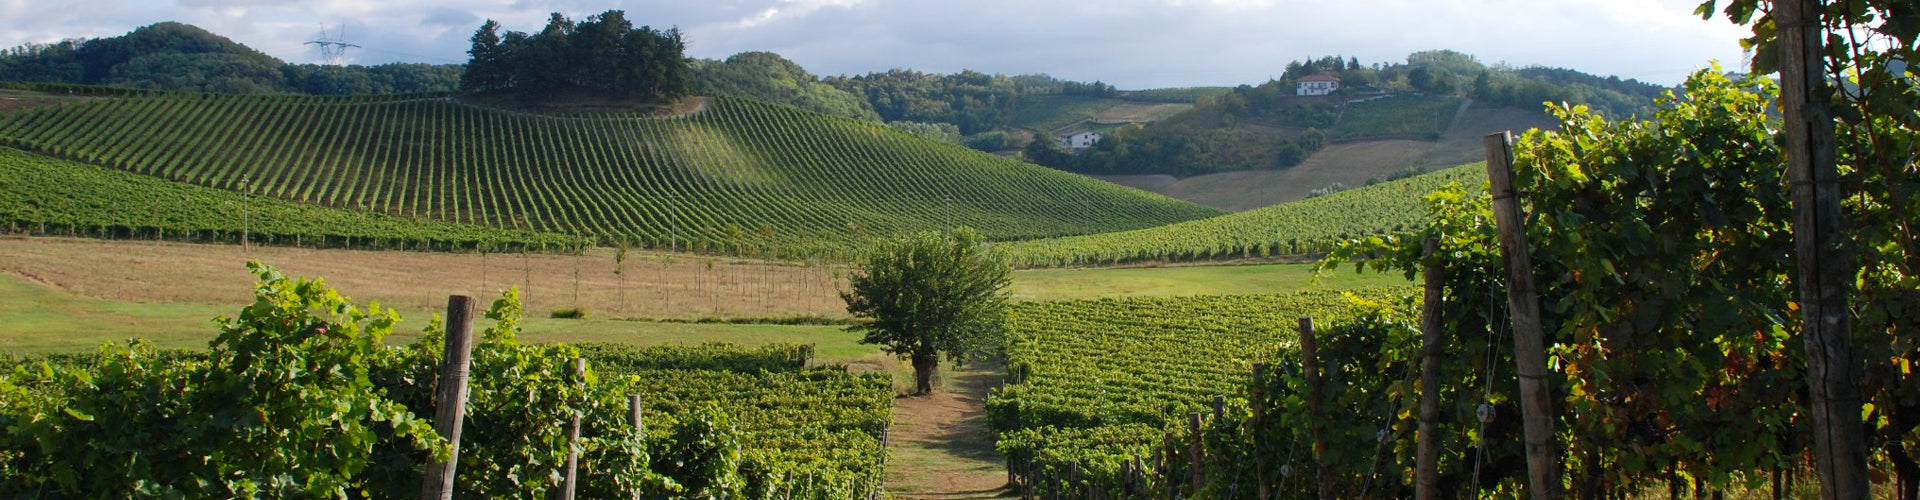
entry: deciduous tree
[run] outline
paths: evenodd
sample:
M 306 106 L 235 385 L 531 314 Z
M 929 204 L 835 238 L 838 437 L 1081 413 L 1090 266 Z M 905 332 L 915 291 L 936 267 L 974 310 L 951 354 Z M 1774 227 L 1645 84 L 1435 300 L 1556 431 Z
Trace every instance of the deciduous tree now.
M 887 241 L 869 253 L 850 279 L 851 290 L 841 294 L 851 315 L 868 321 L 848 328 L 865 335 L 861 343 L 878 344 L 887 352 L 910 360 L 915 370 L 916 390 L 922 394 L 930 393 L 941 355 L 957 363 L 985 353 L 999 344 L 1006 299 L 1005 290 L 1011 280 L 1011 268 L 1002 257 L 982 246 L 982 237 L 969 228 L 961 228 L 947 235 L 935 232 L 916 233 Z

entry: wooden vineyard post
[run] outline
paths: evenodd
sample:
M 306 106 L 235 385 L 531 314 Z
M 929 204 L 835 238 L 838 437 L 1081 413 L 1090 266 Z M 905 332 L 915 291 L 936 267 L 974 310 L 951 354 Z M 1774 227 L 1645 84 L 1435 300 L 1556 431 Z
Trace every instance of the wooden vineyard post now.
M 1312 456 L 1315 463 L 1315 472 L 1317 496 L 1320 500 L 1332 500 L 1331 471 L 1324 461 L 1328 446 L 1322 436 L 1321 389 L 1314 322 L 1310 316 L 1304 316 L 1299 319 L 1299 338 L 1302 360 L 1303 376 L 1307 385 L 1307 401 L 1310 438 L 1312 442 Z
M 1166 500 L 1173 500 L 1177 499 L 1177 478 L 1175 472 L 1175 461 L 1173 457 L 1175 440 L 1174 433 L 1171 429 L 1171 422 L 1168 421 L 1168 429 L 1164 433 L 1164 450 L 1162 454 L 1163 476 L 1166 487 Z M 1163 420 L 1169 420 L 1164 417 Z
M 1545 347 L 1540 319 L 1538 297 L 1533 285 L 1530 254 L 1524 226 L 1524 216 L 1521 212 L 1516 195 L 1511 162 L 1512 133 L 1508 131 L 1488 135 L 1484 138 L 1493 205 L 1499 238 L 1507 266 L 1509 308 L 1511 313 L 1522 410 L 1524 446 L 1528 469 L 1531 497 L 1538 499 L 1556 499 L 1560 497 L 1558 467 L 1551 444 L 1552 434 L 1550 402 L 1546 380 Z
M 1797 302 L 1801 310 L 1815 468 L 1824 500 L 1867 498 L 1870 494 L 1866 450 L 1857 382 L 1860 376 L 1850 337 L 1848 289 L 1860 268 L 1852 261 L 1841 214 L 1842 191 L 1837 167 L 1834 118 L 1828 104 L 1832 94 L 1827 83 L 1824 15 L 1828 2 L 1813 0 L 1781 0 L 1772 3 L 1777 35 L 1786 156 L 1792 208 L 1798 284 Z
M 460 440 L 468 391 L 467 383 L 473 343 L 471 326 L 475 303 L 471 296 L 449 296 L 443 359 L 435 396 L 435 430 L 450 442 L 450 454 L 445 462 L 429 462 L 422 487 L 422 500 L 451 500 L 459 452 Z
M 1212 402 L 1212 407 L 1213 413 L 1212 420 L 1217 427 L 1224 418 L 1225 406 L 1225 398 L 1221 395 L 1214 395 Z
M 564 475 L 562 487 L 559 496 L 559 500 L 574 500 L 578 482 L 577 476 L 581 428 L 581 415 L 577 413 L 569 419 L 566 430 L 569 449 L 564 466 Z M 584 387 L 586 360 L 582 358 L 574 358 L 572 372 L 577 386 Z M 584 400 L 582 404 L 584 411 Z
M 641 394 L 631 394 L 629 397 L 629 423 L 634 428 L 636 436 L 644 442 L 646 435 Z M 636 489 L 631 492 L 632 500 L 639 500 L 642 494 L 642 490 Z
M 643 410 L 641 395 L 637 394 L 633 394 L 629 396 L 630 400 L 630 411 L 629 418 L 630 424 L 634 427 L 636 435 L 644 439 L 645 435 L 645 430 Z
M 1198 412 L 1190 412 L 1188 422 L 1191 435 L 1191 467 L 1190 474 L 1192 491 L 1197 495 L 1203 484 L 1202 459 L 1203 448 L 1202 421 L 1202 414 Z
M 1435 500 L 1437 496 L 1437 424 L 1439 417 L 1439 384 L 1442 343 L 1441 329 L 1444 269 L 1432 260 L 1438 249 L 1438 239 L 1428 238 L 1424 243 L 1424 254 L 1428 260 L 1424 268 L 1425 291 L 1422 321 L 1422 373 L 1420 389 L 1416 479 L 1416 500 Z
M 1266 444 L 1264 435 L 1266 406 L 1264 388 L 1268 364 L 1256 362 L 1253 366 L 1253 383 L 1250 394 L 1251 418 L 1250 424 L 1255 460 L 1255 474 L 1257 485 L 1257 500 L 1268 500 L 1271 494 L 1267 475 L 1268 457 L 1262 446 Z

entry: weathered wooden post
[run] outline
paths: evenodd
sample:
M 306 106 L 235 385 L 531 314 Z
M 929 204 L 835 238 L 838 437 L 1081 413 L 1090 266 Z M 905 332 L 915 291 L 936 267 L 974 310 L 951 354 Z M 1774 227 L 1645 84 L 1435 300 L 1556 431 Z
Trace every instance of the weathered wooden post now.
M 468 391 L 467 383 L 473 343 L 471 326 L 475 304 L 471 296 L 449 296 L 443 358 L 436 390 L 435 416 L 434 423 L 437 432 L 448 439 L 451 449 L 446 462 L 430 462 L 427 467 L 421 496 L 422 500 L 451 500 L 459 452 L 460 439 Z
M 638 394 L 630 394 L 630 412 L 629 419 L 630 423 L 634 428 L 637 435 L 644 439 L 645 435 L 645 428 L 643 416 L 642 396 Z
M 1190 412 L 1188 422 L 1191 435 L 1191 469 L 1190 474 L 1192 490 L 1196 496 L 1203 485 L 1203 473 L 1202 469 L 1203 453 L 1202 414 L 1198 412 Z
M 1540 321 L 1538 296 L 1533 284 L 1530 253 L 1521 212 L 1514 187 L 1511 152 L 1512 134 L 1508 131 L 1488 135 L 1484 138 L 1493 205 L 1501 247 L 1507 264 L 1509 309 L 1511 314 L 1522 409 L 1524 446 L 1528 467 L 1531 496 L 1537 499 L 1556 499 L 1560 497 L 1559 472 L 1551 442 L 1553 436 L 1542 328 Z
M 1328 446 L 1322 437 L 1321 392 L 1320 375 L 1313 319 L 1309 316 L 1304 316 L 1299 319 L 1299 338 L 1302 361 L 1303 377 L 1307 385 L 1307 401 L 1309 416 L 1309 432 L 1312 443 L 1312 454 L 1315 465 L 1317 496 L 1320 500 L 1332 500 L 1331 470 L 1324 461 Z
M 1223 395 L 1214 395 L 1212 401 L 1212 407 L 1213 413 L 1212 420 L 1217 427 L 1224 418 L 1225 400 Z
M 1257 489 L 1257 500 L 1268 500 L 1271 493 L 1267 476 L 1268 456 L 1263 450 L 1265 442 L 1265 411 L 1266 407 L 1264 389 L 1267 367 L 1266 363 L 1254 363 L 1253 368 L 1253 382 L 1250 395 L 1251 418 L 1250 422 L 1254 453 Z
M 1177 486 L 1178 482 L 1175 470 L 1174 447 L 1175 437 L 1169 420 L 1168 429 L 1164 433 L 1164 438 L 1162 459 L 1163 477 L 1166 484 L 1166 500 L 1177 500 Z M 1171 417 L 1163 417 L 1163 420 L 1167 420 Z
M 1435 500 L 1437 496 L 1437 424 L 1439 417 L 1439 384 L 1442 343 L 1441 332 L 1444 268 L 1431 260 L 1438 251 L 1438 239 L 1428 238 L 1424 243 L 1424 254 L 1428 260 L 1424 268 L 1425 291 L 1422 321 L 1423 344 L 1422 349 L 1422 373 L 1420 390 L 1416 477 L 1416 500 Z
M 1828 35 L 1825 16 L 1830 2 L 1818 0 L 1783 0 L 1772 2 L 1781 85 L 1780 102 L 1785 116 L 1783 132 L 1792 205 L 1798 292 L 1796 300 L 1801 310 L 1803 340 L 1816 476 L 1824 499 L 1866 499 L 1871 493 L 1858 387 L 1859 369 L 1851 341 L 1848 291 L 1860 268 L 1853 258 L 1841 206 L 1845 196 L 1838 171 L 1835 120 L 1831 110 L 1832 93 L 1825 68 Z
M 577 475 L 578 456 L 580 448 L 581 414 L 577 413 L 569 419 L 567 426 L 567 440 L 569 448 L 564 466 L 564 479 L 558 500 L 574 500 L 578 482 Z M 574 358 L 573 365 L 574 383 L 579 387 L 584 388 L 586 360 L 582 358 Z M 582 413 L 586 402 L 582 401 Z

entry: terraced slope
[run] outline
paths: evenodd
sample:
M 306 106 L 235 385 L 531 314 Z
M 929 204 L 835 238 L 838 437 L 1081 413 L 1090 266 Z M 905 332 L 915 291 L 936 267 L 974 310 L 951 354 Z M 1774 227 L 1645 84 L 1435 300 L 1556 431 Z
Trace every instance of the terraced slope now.
M 1218 215 L 1214 209 L 892 132 L 876 125 L 745 100 L 718 98 L 684 117 L 633 114 L 532 115 L 470 105 L 450 98 L 257 96 L 158 94 L 98 99 L 0 116 L 0 143 L 161 178 L 325 206 L 494 227 L 565 233 L 650 247 L 793 257 L 835 253 L 864 238 L 954 224 L 981 228 L 993 240 L 1022 239 L 1135 229 Z
M 1425 222 L 1424 195 L 1444 185 L 1457 182 L 1473 190 L 1484 181 L 1484 164 L 1470 164 L 1427 174 L 1273 206 L 1211 218 L 1146 229 L 1026 241 L 1004 245 L 1019 267 L 1050 267 L 1111 264 L 1147 261 L 1187 261 L 1316 253 L 1325 251 L 1341 239 L 1403 230 Z

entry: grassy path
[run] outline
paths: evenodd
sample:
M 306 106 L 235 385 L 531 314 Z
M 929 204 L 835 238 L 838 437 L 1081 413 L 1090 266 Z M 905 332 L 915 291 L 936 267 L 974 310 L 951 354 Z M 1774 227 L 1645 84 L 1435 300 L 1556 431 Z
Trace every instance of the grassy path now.
M 945 384 L 934 395 L 897 398 L 890 439 L 891 453 L 886 481 L 892 498 L 938 500 L 1011 498 L 1003 488 L 1006 483 L 1005 460 L 995 449 L 993 436 L 987 425 L 983 404 L 988 390 L 1000 383 L 1002 370 L 998 363 L 984 363 L 945 371 Z

